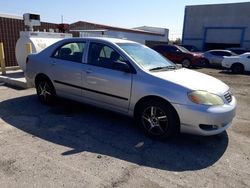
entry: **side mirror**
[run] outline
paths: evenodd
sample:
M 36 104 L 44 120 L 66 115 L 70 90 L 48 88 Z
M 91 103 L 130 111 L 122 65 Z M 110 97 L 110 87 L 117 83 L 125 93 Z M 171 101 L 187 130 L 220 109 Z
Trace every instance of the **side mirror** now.
M 113 69 L 121 71 L 128 73 L 132 72 L 130 70 L 130 69 L 129 65 L 127 63 L 120 61 L 116 61 L 114 62 L 113 63 Z

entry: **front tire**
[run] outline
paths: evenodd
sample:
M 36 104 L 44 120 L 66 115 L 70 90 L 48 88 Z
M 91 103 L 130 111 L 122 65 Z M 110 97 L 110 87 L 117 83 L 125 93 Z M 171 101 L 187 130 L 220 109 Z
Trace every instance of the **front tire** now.
M 36 84 L 36 87 L 37 95 L 42 104 L 44 104 L 49 105 L 53 103 L 55 96 L 55 92 L 52 82 L 47 79 L 43 79 L 39 80 Z
M 244 72 L 244 68 L 242 64 L 234 64 L 231 68 L 232 72 L 235 74 L 239 74 Z
M 136 115 L 136 119 L 138 124 L 148 136 L 158 139 L 163 139 L 168 138 L 176 134 L 179 130 L 179 121 L 178 116 L 175 111 L 173 107 L 171 105 L 164 101 L 158 100 L 149 100 L 151 101 L 146 101 L 141 104 Z
M 182 62 L 182 66 L 186 68 L 190 68 L 191 66 L 191 61 L 188 59 L 184 59 Z

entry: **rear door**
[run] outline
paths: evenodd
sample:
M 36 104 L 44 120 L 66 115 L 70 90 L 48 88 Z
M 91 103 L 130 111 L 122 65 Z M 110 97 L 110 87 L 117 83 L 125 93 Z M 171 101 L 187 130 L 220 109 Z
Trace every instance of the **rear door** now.
M 117 70 L 113 68 L 113 64 L 118 61 L 126 62 L 126 60 L 113 48 L 109 45 L 104 44 L 100 43 L 92 42 L 89 44 L 88 61 L 85 65 L 83 77 L 84 93 L 84 97 L 94 103 L 108 107 L 113 108 L 120 111 L 128 111 L 129 104 L 130 100 L 131 87 L 132 81 L 132 74 Z
M 63 96 L 67 96 L 71 98 L 80 97 L 81 97 L 82 93 L 81 87 L 82 81 L 82 70 L 83 66 L 82 59 L 85 47 L 86 42 L 68 42 L 59 47 L 52 56 L 51 61 L 50 77 L 52 78 L 57 92 L 58 93 Z
M 177 48 L 174 46 L 165 46 L 164 48 L 164 52 L 163 52 L 165 57 L 166 57 L 171 61 L 175 63 L 179 63 L 181 60 L 183 55 L 181 51 Z
M 210 53 L 213 54 L 211 56 L 210 63 L 218 66 L 219 64 L 220 66 L 223 59 L 223 55 L 218 51 L 214 51 Z
M 173 61 L 173 62 L 177 63 L 181 63 L 181 62 L 183 59 L 184 54 L 183 53 L 181 50 L 174 46 L 171 46 L 170 48 Z
M 214 51 L 210 53 L 213 55 L 210 62 L 216 65 L 221 66 L 221 63 L 224 58 L 223 56 L 231 56 L 232 54 L 228 52 L 224 51 Z

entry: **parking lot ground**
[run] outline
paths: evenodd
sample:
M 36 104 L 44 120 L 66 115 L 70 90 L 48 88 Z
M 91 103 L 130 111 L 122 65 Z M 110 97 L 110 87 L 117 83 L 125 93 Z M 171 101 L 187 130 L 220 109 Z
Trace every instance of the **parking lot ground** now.
M 181 134 L 174 138 L 163 142 L 156 141 L 148 138 L 135 126 L 132 119 L 107 111 L 81 104 L 65 100 L 59 100 L 54 106 L 45 106 L 40 104 L 35 94 L 35 89 L 20 90 L 0 84 L 0 188 L 19 187 L 145 187 L 149 188 L 166 187 L 250 187 L 250 85 L 250 75 L 233 75 L 228 72 L 212 69 L 197 69 L 197 71 L 204 72 L 222 80 L 230 86 L 238 101 L 237 115 L 231 128 L 219 135 L 208 137 L 203 137 Z

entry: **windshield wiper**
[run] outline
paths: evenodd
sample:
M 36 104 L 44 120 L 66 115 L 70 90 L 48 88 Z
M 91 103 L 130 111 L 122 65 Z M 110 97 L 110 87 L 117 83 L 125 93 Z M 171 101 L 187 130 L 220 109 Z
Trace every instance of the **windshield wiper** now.
M 172 69 L 176 69 L 176 66 L 171 65 L 169 66 L 161 66 L 149 69 L 149 71 L 165 70 L 163 69 L 167 70 Z

